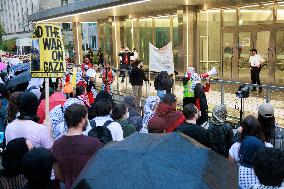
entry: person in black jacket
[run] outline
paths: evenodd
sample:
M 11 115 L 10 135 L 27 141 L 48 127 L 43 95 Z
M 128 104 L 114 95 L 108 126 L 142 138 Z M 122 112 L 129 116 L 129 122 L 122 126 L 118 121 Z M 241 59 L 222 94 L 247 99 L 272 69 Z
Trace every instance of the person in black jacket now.
M 133 67 L 134 66 L 129 75 L 129 79 L 131 86 L 132 84 L 133 93 L 135 97 L 135 101 L 136 105 L 139 105 L 140 99 L 141 101 L 142 91 L 143 81 L 148 81 L 144 72 L 142 69 L 143 67 L 143 62 L 139 60 L 137 60 L 133 63 Z
M 167 71 L 161 71 L 157 77 L 156 78 L 154 82 L 154 86 L 157 91 L 157 97 L 158 95 L 161 100 L 165 94 L 170 93 L 171 93 L 171 88 L 173 87 L 173 83 L 172 78 L 171 80 L 167 72 Z
M 233 145 L 235 141 L 234 138 L 234 134 L 231 126 L 225 123 L 227 115 L 227 110 L 225 105 L 219 105 L 215 106 L 212 111 L 212 116 L 210 124 L 209 122 L 209 127 L 207 131 L 208 131 L 210 143 L 210 148 L 214 151 L 218 153 L 226 158 L 228 158 L 229 154 L 229 150 L 232 145 Z
M 197 123 L 201 125 L 202 125 L 208 121 L 208 107 L 207 100 L 205 92 L 208 92 L 210 87 L 209 81 L 209 77 L 207 78 L 207 82 L 205 88 L 201 83 L 201 76 L 196 73 L 194 73 L 191 77 L 192 83 L 193 81 L 192 88 L 194 91 L 194 98 L 196 107 L 201 111 L 201 116 L 198 120 Z
M 194 104 L 191 103 L 184 106 L 183 113 L 186 119 L 184 123 L 178 126 L 174 131 L 176 132 L 180 132 L 187 135 L 207 147 L 210 147 L 210 143 L 208 139 L 208 131 L 198 124 L 197 125 L 197 120 L 200 116 L 200 112 Z
M 131 60 L 130 56 L 134 56 L 134 53 L 130 51 L 129 50 L 127 47 L 123 49 L 124 50 L 117 55 L 120 56 L 121 56 L 121 62 L 120 69 L 130 70 L 130 64 Z M 124 81 L 125 75 L 125 71 L 120 71 L 120 75 L 122 78 L 121 82 L 123 83 Z

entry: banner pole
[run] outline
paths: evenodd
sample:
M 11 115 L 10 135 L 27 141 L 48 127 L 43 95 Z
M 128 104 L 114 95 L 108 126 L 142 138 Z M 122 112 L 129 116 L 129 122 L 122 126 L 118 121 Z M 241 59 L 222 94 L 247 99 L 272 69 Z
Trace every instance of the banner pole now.
M 50 125 L 49 122 L 49 78 L 45 78 L 45 123 L 48 127 Z

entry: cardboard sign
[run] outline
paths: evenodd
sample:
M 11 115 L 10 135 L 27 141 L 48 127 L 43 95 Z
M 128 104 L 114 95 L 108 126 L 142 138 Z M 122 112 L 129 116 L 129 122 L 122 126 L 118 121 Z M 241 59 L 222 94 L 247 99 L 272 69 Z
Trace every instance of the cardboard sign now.
M 59 77 L 63 77 L 66 70 L 65 54 L 63 42 L 61 32 L 60 26 L 49 24 L 44 24 L 40 23 L 35 25 L 33 34 L 32 38 L 31 57 L 31 71 L 32 77 L 41 78 Z

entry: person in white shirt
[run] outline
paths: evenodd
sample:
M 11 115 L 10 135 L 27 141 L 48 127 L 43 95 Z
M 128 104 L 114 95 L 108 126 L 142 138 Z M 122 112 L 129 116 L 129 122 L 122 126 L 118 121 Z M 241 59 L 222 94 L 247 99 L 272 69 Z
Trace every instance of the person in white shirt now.
M 262 64 L 264 61 L 264 60 L 261 56 L 257 54 L 257 50 L 255 49 L 251 49 L 250 51 L 251 53 L 251 57 L 250 55 L 249 61 L 251 69 L 251 78 L 252 84 L 256 84 L 261 85 L 260 80 L 260 73 Z M 259 87 L 259 91 L 257 92 L 261 93 L 262 91 L 262 87 Z M 256 91 L 256 87 L 254 85 L 252 91 Z
M 91 120 L 95 122 L 96 126 L 96 127 L 103 126 L 107 121 L 111 121 L 110 122 L 106 127 L 110 130 L 112 136 L 112 140 L 115 141 L 122 141 L 123 139 L 123 131 L 121 125 L 113 120 L 110 115 L 112 110 L 112 105 L 110 100 L 106 99 L 101 99 L 103 100 L 96 101 L 95 104 L 94 112 L 96 117 L 93 119 Z

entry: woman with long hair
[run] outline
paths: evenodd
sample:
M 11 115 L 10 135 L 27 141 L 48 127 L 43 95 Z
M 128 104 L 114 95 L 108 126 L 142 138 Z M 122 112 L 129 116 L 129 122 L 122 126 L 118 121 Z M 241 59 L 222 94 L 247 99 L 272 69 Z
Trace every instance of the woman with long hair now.
M 241 144 L 245 138 L 245 137 L 249 136 L 253 136 L 264 142 L 265 146 L 268 147 L 273 147 L 273 145 L 269 143 L 265 142 L 265 138 L 261 127 L 259 122 L 255 117 L 250 115 L 251 116 L 248 116 L 242 121 L 240 130 L 241 132 L 240 141 L 233 144 L 230 149 L 229 152 L 229 159 L 240 165 L 240 153 L 239 153 L 241 146 Z

